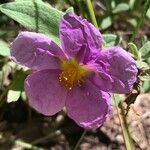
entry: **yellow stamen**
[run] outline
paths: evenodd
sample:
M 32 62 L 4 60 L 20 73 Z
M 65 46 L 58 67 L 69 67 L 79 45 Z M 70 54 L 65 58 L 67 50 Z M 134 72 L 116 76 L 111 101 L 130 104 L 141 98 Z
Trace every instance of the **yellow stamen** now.
M 66 60 L 62 61 L 61 66 L 62 71 L 59 77 L 59 81 L 68 89 L 71 90 L 74 85 L 79 85 L 80 87 L 80 85 L 83 80 L 83 76 L 84 78 L 86 71 L 87 73 L 87 68 L 86 70 L 85 66 L 81 65 L 74 59 L 68 59 L 70 60 Z

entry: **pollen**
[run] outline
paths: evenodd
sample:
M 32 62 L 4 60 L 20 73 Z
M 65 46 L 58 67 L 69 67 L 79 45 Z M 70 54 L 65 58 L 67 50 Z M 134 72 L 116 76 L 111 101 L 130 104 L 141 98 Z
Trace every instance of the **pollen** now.
M 70 60 L 66 60 L 62 61 L 61 65 L 61 69 L 62 71 L 59 77 L 59 79 L 60 83 L 64 85 L 67 89 L 71 90 L 73 87 L 74 86 L 80 86 L 83 81 L 83 79 L 85 75 L 87 72 L 87 70 L 85 66 L 80 64 L 74 59 L 68 59 Z

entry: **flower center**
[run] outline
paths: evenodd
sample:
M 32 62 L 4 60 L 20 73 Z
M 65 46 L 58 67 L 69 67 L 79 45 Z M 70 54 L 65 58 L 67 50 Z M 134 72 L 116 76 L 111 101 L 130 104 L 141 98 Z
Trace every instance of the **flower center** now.
M 87 70 L 84 66 L 80 64 L 74 59 L 68 59 L 70 60 L 66 60 L 62 61 L 61 67 L 62 71 L 59 77 L 59 81 L 68 89 L 71 90 L 74 85 L 80 85 L 83 80 L 83 77 L 87 71 Z

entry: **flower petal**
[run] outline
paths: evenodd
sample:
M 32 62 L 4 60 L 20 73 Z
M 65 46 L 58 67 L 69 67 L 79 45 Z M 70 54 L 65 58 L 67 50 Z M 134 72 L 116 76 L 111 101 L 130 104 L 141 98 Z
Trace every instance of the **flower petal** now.
M 59 57 L 64 57 L 64 53 L 62 51 L 57 45 L 46 36 L 42 34 L 38 33 L 30 32 L 21 32 L 11 45 L 11 54 L 13 61 L 14 61 L 19 64 L 30 68 L 34 70 L 52 69 L 56 69 L 59 68 Z
M 137 70 L 136 64 L 134 60 L 126 51 L 119 47 L 110 47 L 112 48 L 108 48 L 102 51 L 101 52 L 100 56 L 97 60 L 96 62 L 99 66 L 100 69 L 99 70 L 103 69 L 103 71 L 107 74 L 111 76 L 112 80 L 112 85 L 109 89 L 105 91 L 109 91 L 117 93 L 127 93 L 131 91 L 136 80 Z M 105 78 L 105 75 L 102 76 Z
M 53 115 L 62 109 L 65 105 L 66 96 L 66 92 L 64 88 L 62 87 L 61 86 L 58 79 L 59 77 L 59 71 L 57 70 L 42 70 L 29 75 L 25 81 L 25 90 L 27 95 L 29 99 L 29 104 L 36 110 L 41 113 L 45 115 Z
M 84 62 L 91 60 L 100 50 L 102 45 L 102 36 L 100 32 L 90 23 L 87 20 L 73 14 L 67 14 L 63 16 L 60 23 L 60 36 L 61 40 L 62 48 L 70 57 L 75 57 L 81 61 Z
M 78 125 L 84 128 L 97 128 L 102 125 L 105 120 L 108 113 L 109 113 L 110 107 L 110 96 L 108 93 L 101 91 L 96 87 L 89 81 L 88 80 L 85 84 L 80 87 L 76 87 L 71 90 L 68 94 L 66 101 L 66 106 L 68 114 L 68 116 L 74 120 Z
M 101 65 L 94 63 L 90 63 L 88 64 L 87 65 L 87 69 L 88 67 L 91 71 L 88 76 L 88 79 L 96 86 L 101 90 L 108 92 L 112 87 L 112 83 L 113 81 L 110 75 L 106 72 L 105 73 L 105 68 L 104 70 L 103 65 Z

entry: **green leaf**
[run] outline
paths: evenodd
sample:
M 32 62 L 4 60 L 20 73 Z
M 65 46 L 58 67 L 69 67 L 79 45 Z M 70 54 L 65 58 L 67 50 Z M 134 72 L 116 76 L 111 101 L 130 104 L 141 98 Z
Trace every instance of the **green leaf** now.
M 111 99 L 111 105 L 115 107 L 117 105 L 118 106 L 121 100 L 120 95 L 118 94 L 112 94 Z
M 16 70 L 15 75 L 14 73 L 14 78 L 12 82 L 12 84 L 10 88 L 11 90 L 18 91 L 23 91 L 24 89 L 24 81 L 26 77 L 26 73 L 21 69 L 20 70 Z
M 138 22 L 137 21 L 135 18 L 130 18 L 132 19 L 127 19 L 127 23 L 128 22 L 134 27 L 136 27 Z
M 0 5 L 0 11 L 6 15 L 13 19 L 28 29 L 33 31 L 36 32 L 40 32 L 45 34 L 49 36 L 54 42 L 59 43 L 59 41 L 58 34 L 59 36 L 58 28 L 60 19 L 64 14 L 64 13 L 53 8 L 47 4 L 43 3 L 45 2 L 31 1 L 24 1 L 20 2 L 16 1 L 17 2 L 12 2 Z
M 125 3 L 121 3 L 119 4 L 114 8 L 113 12 L 114 14 L 127 11 L 129 10 L 129 5 Z
M 139 50 L 141 53 L 142 60 L 143 58 L 144 60 L 149 58 L 150 56 L 150 41 L 149 41 L 145 43 L 142 48 L 139 49 Z
M 7 101 L 8 103 L 17 101 L 19 98 L 21 94 L 21 91 L 19 91 L 9 90 L 7 96 Z
M 103 34 L 103 40 L 104 40 L 106 45 L 104 46 L 109 47 L 116 45 L 118 45 L 121 41 L 121 39 L 117 36 L 113 34 Z
M 21 69 L 20 70 L 16 70 L 15 75 L 14 73 L 14 78 L 11 84 L 10 88 L 8 92 L 7 98 L 7 102 L 11 102 L 16 101 L 18 100 L 21 94 L 21 93 L 24 89 L 24 81 L 26 77 L 26 73 Z
M 147 12 L 146 16 L 150 19 L 150 7 Z
M 25 91 L 22 91 L 21 94 L 21 98 L 22 100 L 26 101 L 27 97 Z
M 106 17 L 102 19 L 99 26 L 100 26 L 100 28 L 104 30 L 105 29 L 106 29 L 112 25 L 111 17 L 110 16 L 106 16 Z
M 74 13 L 74 8 L 73 7 L 69 7 L 66 11 L 66 13 Z
M 129 5 L 131 9 L 133 8 L 136 1 L 137 0 L 129 0 Z
M 0 55 L 3 56 L 10 56 L 10 51 L 9 47 L 7 43 L 1 40 L 0 41 Z
M 137 60 L 140 60 L 141 58 L 140 54 L 135 44 L 133 43 L 128 43 L 128 48 L 130 53 L 132 53 Z

